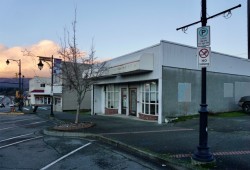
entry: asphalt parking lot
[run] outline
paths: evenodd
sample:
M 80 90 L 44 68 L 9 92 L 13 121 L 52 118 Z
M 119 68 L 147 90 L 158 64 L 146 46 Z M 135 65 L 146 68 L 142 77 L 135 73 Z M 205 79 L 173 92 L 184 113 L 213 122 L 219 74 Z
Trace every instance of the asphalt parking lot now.
M 79 138 L 56 137 L 43 135 L 41 131 L 46 128 L 55 125 L 55 122 L 48 119 L 44 119 L 34 114 L 6 114 L 0 113 L 0 156 L 1 160 L 0 165 L 0 170 L 13 169 L 30 169 L 28 170 L 43 169 L 83 169 L 161 169 L 161 167 L 130 155 L 117 150 L 111 146 L 101 144 L 96 141 Z
M 94 122 L 97 125 L 91 128 L 79 130 L 73 133 L 74 138 L 59 137 L 53 136 L 46 136 L 41 133 L 41 130 L 53 126 L 58 121 L 74 122 L 75 115 L 61 112 L 56 112 L 53 120 L 49 118 L 50 111 L 40 111 L 36 114 L 12 115 L 0 115 L 0 156 L 1 158 L 0 169 L 43 169 L 126 169 L 173 169 L 186 168 L 190 169 L 191 157 L 197 147 L 199 140 L 199 118 L 195 118 L 184 121 L 159 125 L 155 122 L 141 121 L 134 117 L 115 116 L 85 115 L 80 115 L 80 121 Z M 240 169 L 250 169 L 249 159 L 250 161 L 250 116 L 245 114 L 240 116 L 232 117 L 208 116 L 208 144 L 212 153 L 215 157 L 216 161 L 216 166 L 210 169 L 220 170 L 223 169 L 231 170 Z M 167 160 L 171 159 L 171 161 L 164 162 L 160 161 L 153 163 L 147 156 L 155 153 L 159 157 L 167 157 Z M 87 134 L 101 136 L 102 138 L 82 137 L 77 134 Z M 138 157 L 138 150 L 145 152 L 147 157 Z M 112 142 L 106 142 L 113 145 L 107 145 L 101 141 L 105 138 Z M 129 148 L 136 148 L 136 152 L 131 152 Z M 130 152 L 124 152 L 124 145 L 126 149 Z M 18 143 L 20 139 L 25 141 Z M 191 169 L 197 168 L 191 165 Z
M 111 143 L 115 145 L 124 147 L 121 144 L 125 145 L 125 149 L 129 148 L 136 148 L 137 150 L 146 151 L 151 158 L 151 152 L 158 156 L 157 157 L 170 159 L 170 162 L 163 162 L 163 164 L 175 165 L 183 167 L 191 165 L 193 170 L 195 168 L 191 164 L 191 159 L 192 155 L 197 149 L 199 142 L 199 119 L 198 117 L 184 121 L 159 125 L 155 122 L 150 122 L 139 120 L 134 117 L 129 117 L 120 115 L 106 116 L 97 115 L 93 116 L 89 115 L 80 115 L 80 121 L 87 121 L 95 122 L 96 126 L 86 129 L 78 131 L 79 134 L 92 134 L 101 136 L 113 141 Z M 224 117 L 222 116 L 208 116 L 208 145 L 216 160 L 216 166 L 209 168 L 218 170 L 225 169 L 229 170 L 242 169 L 250 169 L 249 159 L 250 161 L 250 115 L 240 113 L 240 115 L 231 117 L 229 116 Z M 58 119 L 71 122 L 74 122 L 75 116 L 76 115 L 64 113 L 56 113 L 55 116 Z

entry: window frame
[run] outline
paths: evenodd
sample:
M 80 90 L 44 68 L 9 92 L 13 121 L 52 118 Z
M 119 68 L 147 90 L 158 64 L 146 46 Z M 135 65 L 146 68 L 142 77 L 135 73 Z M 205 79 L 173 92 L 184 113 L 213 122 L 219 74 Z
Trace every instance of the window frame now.
M 106 85 L 105 88 L 105 107 L 109 109 L 118 109 L 119 105 L 119 88 L 113 84 L 109 84 L 111 85 Z
M 159 98 L 158 91 L 158 83 L 155 81 L 151 81 L 153 82 L 146 82 L 141 85 L 141 92 L 140 90 L 141 98 L 141 110 L 143 114 L 150 115 L 158 115 L 159 101 L 158 96 Z

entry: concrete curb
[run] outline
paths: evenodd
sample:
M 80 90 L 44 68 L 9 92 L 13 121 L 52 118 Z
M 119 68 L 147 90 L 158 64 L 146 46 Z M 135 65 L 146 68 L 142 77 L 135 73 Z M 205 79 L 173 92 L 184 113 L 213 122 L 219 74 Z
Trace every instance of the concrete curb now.
M 193 166 L 185 165 L 176 162 L 176 161 L 169 159 L 165 158 L 165 159 L 158 156 L 157 155 L 157 154 L 146 152 L 137 148 L 131 146 L 126 144 L 109 138 L 99 135 L 89 133 L 77 132 L 70 132 L 58 131 L 46 129 L 44 129 L 43 132 L 45 135 L 63 137 L 87 137 L 92 139 L 99 140 L 107 144 L 109 144 L 118 148 L 126 151 L 130 153 L 136 154 L 136 155 L 148 160 L 150 160 L 160 164 L 164 167 L 164 166 L 168 167 L 172 169 L 181 170 L 190 170 L 194 168 Z
M 0 112 L 1 115 L 23 115 L 25 113 L 21 112 L 9 112 L 3 113 L 5 112 Z
M 93 134 L 91 134 L 79 132 L 71 132 L 59 131 L 44 129 L 43 132 L 45 135 L 53 136 L 64 137 L 85 137 L 96 136 Z

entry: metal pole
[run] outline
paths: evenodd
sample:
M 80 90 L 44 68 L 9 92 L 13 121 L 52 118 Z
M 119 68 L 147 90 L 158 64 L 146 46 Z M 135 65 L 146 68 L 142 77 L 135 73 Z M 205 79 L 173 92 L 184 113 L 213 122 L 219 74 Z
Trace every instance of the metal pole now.
M 51 111 L 50 116 L 53 117 L 54 117 L 53 108 L 53 103 L 54 105 L 53 98 L 53 80 L 54 66 L 54 59 L 52 54 L 51 61 L 52 64 L 51 69 L 51 96 L 52 94 L 51 101 Z
M 208 112 L 207 108 L 206 99 L 206 67 L 202 67 L 201 74 L 201 101 L 199 113 L 200 113 L 200 121 L 199 140 L 199 146 L 197 147 L 197 151 L 193 154 L 192 159 L 199 162 L 203 162 L 206 163 L 214 161 L 214 158 L 212 154 L 210 153 L 209 148 L 207 145 L 208 138 L 207 127 Z M 202 26 L 206 26 L 207 21 L 206 12 L 206 0 L 202 0 L 202 16 L 201 18 Z
M 250 0 L 247 0 L 247 25 L 248 29 L 247 27 L 248 41 L 248 59 L 250 59 L 250 13 L 249 15 L 250 11 Z
M 18 95 L 19 99 L 18 110 L 21 111 L 22 109 L 21 104 L 22 100 L 21 99 L 22 95 L 21 86 L 21 59 L 18 60 L 19 72 L 19 94 L 18 92 L 19 96 Z

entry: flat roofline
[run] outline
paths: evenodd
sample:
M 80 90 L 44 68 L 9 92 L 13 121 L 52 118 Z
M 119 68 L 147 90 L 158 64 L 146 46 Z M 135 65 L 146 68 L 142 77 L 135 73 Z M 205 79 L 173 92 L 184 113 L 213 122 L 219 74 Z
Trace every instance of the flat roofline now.
M 115 60 L 125 56 L 134 54 L 150 48 L 153 48 L 161 45 L 161 43 L 167 43 L 180 46 L 186 47 L 194 49 L 196 49 L 198 48 L 190 45 L 188 45 L 179 43 L 166 40 L 160 40 L 160 43 L 154 44 L 154 45 L 143 48 L 129 53 L 116 57 L 109 60 L 106 61 L 108 61 Z M 240 59 L 250 62 L 250 60 L 246 58 L 241 58 L 243 57 L 236 56 L 229 54 L 218 52 L 212 50 L 212 53 L 221 55 L 225 55 L 229 57 Z
M 120 56 L 113 58 L 109 60 L 106 61 L 108 61 L 115 60 L 125 56 L 130 55 L 143 51 L 147 49 L 153 48 L 161 45 L 161 43 L 156 43 L 158 44 L 155 44 L 151 46 L 143 48 L 139 50 L 134 51 Z
M 195 49 L 197 49 L 197 47 L 192 46 L 184 44 L 174 42 L 165 40 L 161 40 L 162 43 L 167 43 L 176 45 L 190 48 Z M 221 55 L 225 55 L 229 57 L 236 58 L 248 61 L 249 63 L 250 61 L 250 60 L 246 58 L 241 58 L 243 57 L 236 56 L 229 54 L 218 52 L 212 50 L 212 53 Z

